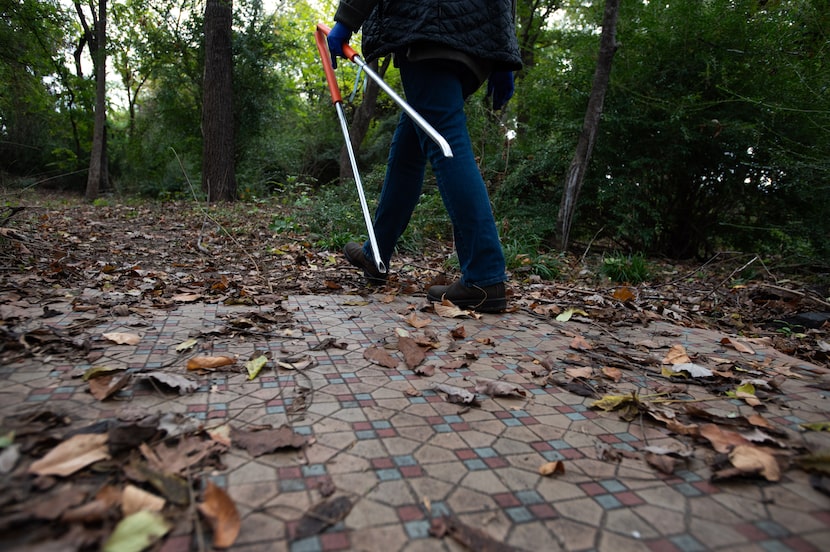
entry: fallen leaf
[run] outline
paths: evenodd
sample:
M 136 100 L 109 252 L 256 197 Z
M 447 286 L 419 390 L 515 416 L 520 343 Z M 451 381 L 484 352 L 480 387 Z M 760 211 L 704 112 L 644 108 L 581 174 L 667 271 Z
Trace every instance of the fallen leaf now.
M 425 353 L 423 349 L 415 343 L 413 339 L 409 337 L 398 337 L 398 349 L 403 355 L 405 364 L 410 370 L 421 364 L 425 358 Z
M 539 471 L 540 475 L 545 476 L 560 474 L 565 474 L 565 467 L 562 461 L 557 460 L 557 461 L 548 462 L 539 467 Z
M 178 352 L 183 352 L 188 350 L 194 347 L 198 343 L 198 339 L 192 338 L 187 340 L 176 346 L 175 350 Z
M 138 335 L 133 333 L 117 332 L 110 332 L 102 334 L 104 338 L 117 344 L 137 345 L 141 341 L 141 337 Z
M 749 354 L 755 354 L 755 352 L 752 348 L 736 339 L 725 337 L 719 342 L 723 345 L 728 346 L 733 348 L 739 352 Z
M 27 472 L 38 475 L 50 475 L 67 476 L 91 464 L 110 457 L 106 444 L 107 440 L 107 434 L 77 434 L 59 444 L 42 458 L 32 463 Z
M 226 492 L 208 479 L 204 495 L 204 501 L 198 504 L 198 509 L 207 519 L 211 526 L 213 535 L 213 546 L 219 548 L 227 548 L 233 545 L 239 534 L 241 527 L 241 519 L 235 505 Z
M 186 303 L 193 302 L 197 301 L 202 298 L 202 295 L 197 293 L 180 293 L 172 296 L 171 298 L 173 301 Z
M 609 379 L 617 383 L 621 380 L 622 374 L 621 370 L 617 368 L 613 367 L 605 366 L 602 370 L 603 375 Z
M 420 318 L 416 312 L 412 312 L 403 319 L 414 328 L 419 329 L 424 327 L 431 323 L 431 320 L 428 318 Z
M 352 500 L 346 496 L 341 496 L 331 500 L 326 500 L 316 504 L 305 513 L 300 519 L 295 527 L 291 537 L 292 541 L 306 538 L 320 533 L 327 528 L 335 524 L 346 517 L 352 509 L 353 505 Z
M 409 397 L 421 397 L 423 393 L 419 390 L 413 387 L 408 387 L 408 388 L 404 390 L 404 394 Z
M 612 297 L 616 299 L 621 302 L 628 302 L 634 299 L 636 296 L 630 287 L 625 286 L 618 288 L 613 292 Z
M 398 366 L 399 361 L 393 357 L 383 349 L 376 346 L 371 346 L 364 350 L 363 358 L 377 365 L 392 369 Z
M 590 344 L 585 338 L 580 335 L 575 335 L 568 347 L 572 349 L 579 350 L 590 350 L 593 348 Z
M 267 363 L 269 359 L 266 355 L 261 355 L 245 363 L 245 367 L 248 373 L 248 380 L 252 380 L 256 378 L 259 374 L 262 369 Z
M 579 314 L 587 317 L 588 313 L 581 309 L 575 308 L 569 308 L 556 316 L 556 320 L 560 322 L 567 322 L 572 318 L 574 314 Z
M 589 366 L 584 367 L 570 367 L 566 368 L 565 372 L 568 377 L 575 378 L 590 379 L 593 374 L 593 369 Z
M 705 424 L 699 427 L 699 435 L 707 439 L 716 451 L 722 453 L 728 453 L 735 447 L 745 445 L 751 446 L 750 442 L 737 432 L 723 429 L 714 424 Z
M 504 381 L 493 380 L 481 378 L 476 378 L 474 392 L 495 397 L 516 396 L 524 398 L 528 397 L 528 392 L 520 385 Z
M 123 371 L 123 368 L 116 368 L 105 366 L 100 365 L 91 367 L 85 371 L 82 377 L 83 381 L 87 381 L 91 379 L 103 376 L 110 375 Z
M 183 376 L 159 371 L 151 371 L 149 372 L 142 372 L 137 375 L 138 378 L 151 380 L 156 383 L 177 391 L 181 395 L 194 392 L 199 388 L 200 384 Z
M 443 515 L 444 516 L 432 518 L 429 531 L 430 535 L 437 538 L 442 538 L 448 535 L 469 550 L 477 552 L 506 552 L 515 550 L 514 548 L 495 539 L 490 535 L 479 529 L 468 526 L 453 516 Z
M 703 366 L 690 362 L 688 363 L 677 363 L 663 366 L 662 371 L 663 375 L 669 377 L 681 375 L 688 377 L 699 378 L 712 377 L 713 373 L 711 370 Z
M 414 373 L 421 376 L 427 377 L 431 377 L 435 372 L 435 367 L 432 365 L 427 365 L 423 366 L 418 366 L 413 369 Z
M 823 421 L 821 422 L 803 423 L 799 426 L 805 430 L 816 431 L 830 431 L 830 421 Z
M 466 338 L 466 330 L 463 325 L 458 325 L 451 330 L 450 329 L 450 334 L 454 339 L 458 340 Z
M 444 392 L 447 396 L 447 401 L 451 403 L 469 404 L 473 404 L 476 398 L 475 394 L 466 389 L 446 384 L 435 384 L 431 387 L 437 391 Z
M 124 372 L 119 374 L 96 377 L 89 380 L 88 385 L 91 394 L 100 401 L 106 400 L 125 387 L 130 381 L 133 375 L 127 372 Z
M 221 367 L 232 365 L 235 363 L 235 359 L 227 356 L 196 356 L 188 360 L 187 365 L 187 370 L 214 370 Z
M 666 356 L 663 360 L 663 364 L 688 364 L 692 362 L 685 349 L 682 345 L 677 344 L 672 346 Z
M 447 318 L 470 317 L 473 313 L 470 311 L 459 308 L 448 300 L 444 299 L 441 303 L 433 303 L 435 313 L 442 317 Z
M 737 445 L 729 454 L 729 459 L 733 466 L 745 473 L 750 474 L 759 473 L 769 481 L 778 481 L 781 477 L 781 471 L 778 462 L 774 456 L 761 448 L 749 445 Z
M 309 443 L 308 437 L 295 432 L 290 426 L 284 425 L 276 429 L 264 429 L 257 431 L 248 431 L 232 427 L 230 433 L 233 446 L 247 450 L 252 456 L 259 456 L 286 448 L 300 449 Z
M 677 462 L 675 459 L 669 456 L 650 452 L 645 455 L 645 459 L 648 464 L 665 474 L 673 474 Z
M 122 493 L 121 504 L 122 512 L 126 517 L 140 511 L 160 512 L 166 503 L 165 499 L 128 483 L 125 487 Z
M 156 512 L 142 511 L 126 517 L 122 519 L 104 544 L 102 550 L 106 552 L 141 552 L 167 533 L 171 528 L 162 515 Z

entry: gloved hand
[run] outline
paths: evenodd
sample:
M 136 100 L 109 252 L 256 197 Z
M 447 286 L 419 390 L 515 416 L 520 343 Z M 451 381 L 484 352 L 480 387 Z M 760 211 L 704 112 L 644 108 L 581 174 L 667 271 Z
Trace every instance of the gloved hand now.
M 331 55 L 332 67 L 336 69 L 337 66 L 336 57 L 346 57 L 343 51 L 343 45 L 348 43 L 352 35 L 352 31 L 345 25 L 339 22 L 337 22 L 330 31 L 327 38 L 328 47 Z
M 494 110 L 500 110 L 505 106 L 513 95 L 515 90 L 513 72 L 511 71 L 492 72 L 488 80 L 486 97 L 489 98 L 492 96 L 492 105 Z

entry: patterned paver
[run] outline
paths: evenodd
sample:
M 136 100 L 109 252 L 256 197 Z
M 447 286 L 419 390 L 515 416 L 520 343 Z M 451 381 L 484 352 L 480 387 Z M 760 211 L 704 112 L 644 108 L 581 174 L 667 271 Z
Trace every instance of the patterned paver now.
M 280 307 L 294 318 L 280 330 L 212 339 L 209 331 L 252 308 L 201 304 L 184 305 L 165 313 L 152 312 L 138 327 L 129 319 L 114 317 L 91 332 L 133 331 L 143 335 L 140 345 L 108 345 L 97 363 L 136 370 L 159 369 L 182 373 L 183 357 L 174 347 L 198 333 L 201 348 L 246 359 L 259 350 L 269 352 L 273 359 L 305 358 L 292 369 L 269 367 L 254 381 L 241 372 L 219 372 L 206 377 L 197 392 L 181 396 L 134 385 L 106 403 L 93 400 L 79 376 L 90 364 L 55 362 L 46 357 L 0 368 L 2 416 L 47 406 L 65 411 L 77 426 L 117 416 L 121 408 L 185 414 L 209 426 L 231 423 L 234 427 L 287 424 L 313 441 L 305 450 L 254 456 L 233 447 L 224 456 L 225 468 L 209 475 L 230 493 L 243 519 L 242 533 L 232 550 L 334 551 L 339 550 L 459 550 L 454 541 L 430 537 L 431 519 L 447 513 L 509 545 L 522 550 L 676 551 L 719 550 L 830 550 L 830 498 L 811 488 L 808 474 L 791 467 L 777 483 L 754 478 L 711 481 L 712 448 L 646 420 L 623 421 L 618 415 L 589 408 L 594 400 L 532 375 L 544 361 L 559 375 L 587 356 L 571 345 L 577 334 L 592 344 L 605 344 L 605 358 L 628 358 L 620 383 L 608 382 L 608 392 L 652 394 L 668 381 L 660 376 L 659 359 L 671 345 L 680 344 L 696 358 L 733 360 L 741 366 L 788 374 L 781 385 L 787 399 L 768 400 L 760 413 L 786 435 L 789 444 L 816 450 L 830 446 L 826 433 L 800 431 L 800 423 L 828 420 L 827 393 L 808 386 L 822 371 L 757 344 L 750 355 L 721 344 L 723 333 L 656 322 L 607 330 L 586 322 L 561 323 L 523 313 L 484 316 L 479 319 L 445 319 L 431 313 L 418 313 L 431 322 L 418 331 L 404 321 L 418 301 L 417 297 L 289 296 Z M 394 347 L 400 329 L 438 341 L 422 364 L 436 367 L 434 376 L 420 376 L 403 365 L 387 369 L 363 358 L 366 348 L 378 346 L 400 359 Z M 348 516 L 320 534 L 300 540 L 290 539 L 297 521 L 308 508 L 321 500 L 321 486 L 329 483 L 355 503 Z M 526 397 L 481 398 L 479 407 L 453 404 L 432 387 L 440 382 L 471 389 L 477 377 L 502 380 L 521 385 Z M 657 471 L 635 454 L 647 446 L 683 445 L 695 451 L 670 476 Z M 748 415 L 756 411 L 739 398 L 704 403 L 725 415 Z M 192 536 L 169 537 L 163 551 L 197 549 Z M 49 321 L 57 328 L 72 328 L 84 315 L 72 312 Z M 541 464 L 560 460 L 566 473 L 545 477 L 538 474 Z M 691 384 L 687 393 L 699 398 L 707 391 Z M 463 325 L 464 337 L 450 334 Z

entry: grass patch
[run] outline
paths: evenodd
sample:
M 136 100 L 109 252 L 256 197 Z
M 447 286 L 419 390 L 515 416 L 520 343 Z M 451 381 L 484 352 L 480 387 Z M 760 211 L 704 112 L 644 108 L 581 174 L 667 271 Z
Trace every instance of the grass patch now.
M 648 262 L 642 254 L 626 255 L 615 253 L 603 257 L 600 272 L 602 275 L 617 283 L 639 284 L 649 279 L 651 270 Z

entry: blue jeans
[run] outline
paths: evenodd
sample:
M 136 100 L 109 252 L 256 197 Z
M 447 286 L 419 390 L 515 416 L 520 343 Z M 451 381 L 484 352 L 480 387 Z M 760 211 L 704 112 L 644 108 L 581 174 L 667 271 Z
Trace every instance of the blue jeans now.
M 401 78 L 407 102 L 447 140 L 454 156 L 446 159 L 440 149 L 406 114 L 402 114 L 392 140 L 386 174 L 374 221 L 375 232 L 382 259 L 387 266 L 398 240 L 406 228 L 422 193 L 426 163 L 429 159 L 444 204 L 452 222 L 456 248 L 464 285 L 487 286 L 506 281 L 505 262 L 486 187 L 474 157 L 464 109 L 465 83 L 458 68 L 439 60 L 411 62 L 400 56 L 398 60 Z M 363 246 L 367 258 L 373 258 L 368 242 Z

